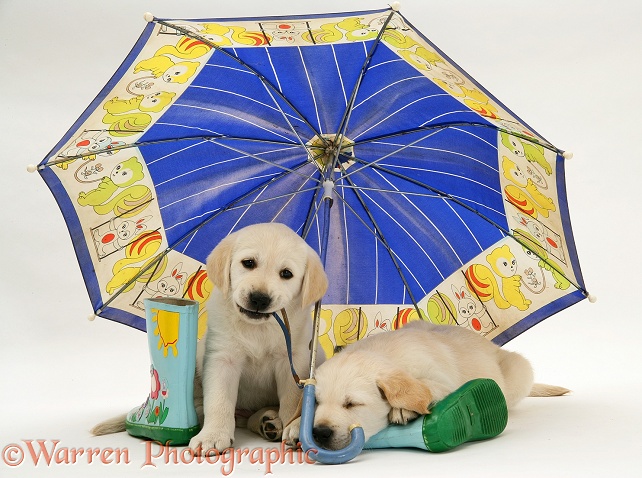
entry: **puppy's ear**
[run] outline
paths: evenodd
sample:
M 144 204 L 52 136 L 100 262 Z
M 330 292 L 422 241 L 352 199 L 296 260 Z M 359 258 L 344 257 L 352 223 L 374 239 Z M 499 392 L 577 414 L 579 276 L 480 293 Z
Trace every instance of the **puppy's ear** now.
M 302 284 L 302 306 L 306 307 L 315 303 L 323 297 L 328 287 L 328 279 L 318 255 L 310 247 L 308 254 L 306 269 Z
M 392 408 L 399 408 L 413 411 L 419 414 L 427 414 L 429 405 L 432 401 L 432 394 L 427 385 L 399 369 L 386 374 L 379 378 L 376 383 L 384 398 L 390 404 Z
M 232 252 L 236 241 L 234 235 L 230 235 L 223 239 L 214 249 L 207 258 L 206 265 L 207 273 L 210 280 L 221 292 L 225 294 L 229 293 L 230 285 L 230 272 Z

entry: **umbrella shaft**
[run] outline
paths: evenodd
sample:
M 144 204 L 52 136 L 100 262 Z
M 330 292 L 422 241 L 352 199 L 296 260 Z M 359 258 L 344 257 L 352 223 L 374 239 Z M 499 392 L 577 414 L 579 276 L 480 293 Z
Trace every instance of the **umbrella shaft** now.
M 321 237 L 322 240 L 320 254 L 321 261 L 324 267 L 326 263 L 330 225 L 330 211 L 333 204 L 333 200 L 332 195 L 334 183 L 330 178 L 331 168 L 324 173 L 326 178 L 323 184 L 324 189 L 323 202 L 323 229 Z M 315 304 L 313 330 L 313 338 L 311 346 L 310 369 L 309 378 L 313 380 L 316 366 L 316 360 L 318 345 L 318 338 L 320 323 L 321 301 L 319 301 Z

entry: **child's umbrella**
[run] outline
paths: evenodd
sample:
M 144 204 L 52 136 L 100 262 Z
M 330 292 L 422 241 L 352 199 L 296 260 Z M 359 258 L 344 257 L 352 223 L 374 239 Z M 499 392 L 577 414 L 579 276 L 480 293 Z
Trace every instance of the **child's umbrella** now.
M 410 24 L 395 5 L 391 9 L 345 13 L 232 19 L 170 20 L 147 15 L 148 26 L 107 85 L 36 169 L 51 189 L 66 219 L 95 314 L 144 330 L 144 299 L 150 297 L 185 297 L 200 302 L 201 332 L 206 316 L 205 302 L 213 288 L 202 267 L 208 254 L 223 237 L 248 224 L 273 221 L 288 224 L 324 257 L 330 286 L 317 315 L 320 345 L 329 356 L 336 349 L 376 331 L 395 329 L 414 319 L 467 327 L 502 345 L 543 319 L 587 297 L 573 241 L 566 196 L 564 163 L 571 155 L 555 147 L 500 102 Z

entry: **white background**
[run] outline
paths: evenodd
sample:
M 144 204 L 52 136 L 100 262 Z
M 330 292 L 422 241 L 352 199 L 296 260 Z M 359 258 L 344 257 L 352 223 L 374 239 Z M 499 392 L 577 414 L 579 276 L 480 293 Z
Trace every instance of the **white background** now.
M 401 12 L 431 40 L 532 127 L 558 147 L 576 153 L 566 168 L 569 201 L 576 242 L 587 288 L 600 299 L 597 304 L 579 303 L 540 324 L 506 345 L 530 358 L 539 380 L 572 388 L 573 395 L 556 399 L 527 399 L 512 412 L 507 430 L 499 438 L 439 455 L 415 450 L 386 450 L 365 452 L 352 463 L 338 467 L 315 465 L 281 465 L 272 470 L 276 476 L 329 476 L 343 472 L 355 476 L 490 476 L 613 477 L 642 476 L 642 376 L 640 284 L 640 184 L 642 180 L 641 127 L 642 2 L 619 0 L 592 2 L 548 0 L 438 1 L 405 0 Z M 163 476 L 170 474 L 220 476 L 221 465 L 163 465 L 144 467 L 144 445 L 125 434 L 94 438 L 87 432 L 94 423 L 140 404 L 148 393 L 148 355 L 144 333 L 106 320 L 87 321 L 90 305 L 62 216 L 42 179 L 25 171 L 26 164 L 40 162 L 113 74 L 145 26 L 142 15 L 146 10 L 165 18 L 200 18 L 323 12 L 383 8 L 387 5 L 373 1 L 194 1 L 0 0 L 0 134 L 2 138 L 0 188 L 0 449 L 17 442 L 28 453 L 20 466 L 8 467 L 0 458 L 0 476 L 97 476 L 140 474 Z M 24 440 L 60 440 L 59 448 L 128 448 L 130 464 L 88 465 L 82 456 L 76 464 L 33 465 Z M 235 467 L 232 476 L 263 476 L 266 466 L 245 461 Z M 246 433 L 237 432 L 237 446 L 252 448 L 266 444 Z

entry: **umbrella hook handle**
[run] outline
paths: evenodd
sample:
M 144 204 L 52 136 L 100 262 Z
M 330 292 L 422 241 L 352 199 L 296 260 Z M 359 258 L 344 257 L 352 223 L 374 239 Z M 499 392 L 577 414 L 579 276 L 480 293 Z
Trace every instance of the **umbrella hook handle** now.
M 315 380 L 312 379 L 308 380 L 304 380 L 305 386 L 304 386 L 300 427 L 299 438 L 301 445 L 307 457 L 324 464 L 340 464 L 348 462 L 357 456 L 363 448 L 365 443 L 365 437 L 363 429 L 358 425 L 353 425 L 350 432 L 351 440 L 347 446 L 340 450 L 326 450 L 317 445 L 313 436 L 313 429 L 315 405 Z

